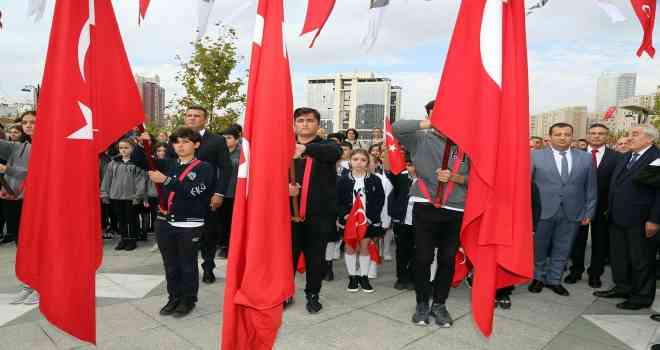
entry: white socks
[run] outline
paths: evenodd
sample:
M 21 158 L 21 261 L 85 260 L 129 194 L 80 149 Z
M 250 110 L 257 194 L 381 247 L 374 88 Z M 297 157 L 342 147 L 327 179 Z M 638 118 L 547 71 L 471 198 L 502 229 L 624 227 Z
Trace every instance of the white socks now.
M 383 253 L 382 255 L 385 261 L 389 261 L 392 260 L 391 248 L 394 237 L 393 229 L 389 228 L 386 232 L 384 236 L 383 243 Z
M 360 269 L 360 276 L 368 276 L 369 272 L 369 268 L 371 261 L 371 260 L 369 255 L 364 256 L 360 255 L 359 257 Z
M 347 269 L 349 276 L 356 276 L 357 274 L 357 255 L 355 254 L 351 255 L 347 253 L 346 253 L 344 257 L 345 257 L 345 261 Z

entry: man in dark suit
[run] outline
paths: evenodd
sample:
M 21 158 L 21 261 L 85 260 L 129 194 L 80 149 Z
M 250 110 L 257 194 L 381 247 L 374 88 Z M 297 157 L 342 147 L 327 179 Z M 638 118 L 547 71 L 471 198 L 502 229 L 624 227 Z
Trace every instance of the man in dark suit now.
M 600 278 L 604 271 L 603 265 L 605 260 L 609 255 L 609 229 L 607 219 L 605 214 L 608 209 L 609 192 L 612 175 L 621 157 L 619 153 L 606 147 L 609 135 L 609 130 L 605 125 L 596 123 L 589 128 L 587 153 L 591 156 L 593 166 L 597 169 L 598 198 L 595 216 L 590 225 L 581 225 L 573 247 L 571 257 L 572 263 L 569 274 L 564 281 L 568 284 L 574 284 L 580 280 L 584 271 L 585 250 L 589 233 L 591 227 L 591 258 L 588 271 L 589 279 L 589 286 L 593 288 L 601 288 L 602 284 Z
M 660 226 L 660 190 L 635 180 L 638 174 L 648 165 L 660 157 L 660 150 L 653 144 L 658 138 L 658 130 L 649 125 L 641 125 L 632 128 L 629 132 L 629 145 L 631 150 L 618 165 L 612 177 L 609 200 L 609 210 L 612 275 L 615 285 L 611 290 L 594 292 L 595 296 L 605 298 L 623 298 L 628 300 L 616 305 L 619 309 L 634 310 L 650 307 L 654 301 L 656 289 L 655 272 L 655 259 L 656 247 L 655 236 Z

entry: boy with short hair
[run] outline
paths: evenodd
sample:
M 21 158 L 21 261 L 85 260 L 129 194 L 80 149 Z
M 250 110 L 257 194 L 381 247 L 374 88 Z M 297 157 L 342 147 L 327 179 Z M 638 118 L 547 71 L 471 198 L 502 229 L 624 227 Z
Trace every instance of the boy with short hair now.
M 161 206 L 155 225 L 158 245 L 163 259 L 169 297 L 167 304 L 160 310 L 160 315 L 172 315 L 182 317 L 190 313 L 195 306 L 199 284 L 199 271 L 197 260 L 200 238 L 205 221 L 208 204 L 212 195 L 215 171 L 211 165 L 195 158 L 195 151 L 200 147 L 201 135 L 189 128 L 180 128 L 170 136 L 170 140 L 177 155 L 177 159 L 166 158 L 157 160 L 158 171 L 148 171 L 152 182 L 162 184 L 161 196 L 166 207 Z

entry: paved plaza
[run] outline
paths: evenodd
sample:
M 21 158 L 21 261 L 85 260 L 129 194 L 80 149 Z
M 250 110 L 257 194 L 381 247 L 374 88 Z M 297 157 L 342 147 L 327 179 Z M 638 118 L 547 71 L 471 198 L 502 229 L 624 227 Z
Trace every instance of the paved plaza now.
M 496 310 L 494 334 L 489 341 L 476 333 L 469 312 L 469 290 L 465 285 L 451 291 L 448 308 L 456 320 L 454 328 L 421 327 L 411 324 L 410 319 L 415 303 L 413 292 L 392 289 L 394 281 L 394 261 L 385 262 L 381 269 L 380 277 L 372 283 L 377 292 L 371 294 L 345 292 L 347 280 L 343 260 L 335 263 L 336 281 L 324 282 L 321 298 L 324 308 L 319 315 L 308 315 L 304 307 L 304 277 L 298 276 L 296 303 L 286 312 L 276 345 L 276 349 L 412 349 L 504 349 L 584 350 L 647 349 L 656 338 L 660 341 L 659 324 L 651 321 L 648 316 L 652 311 L 626 312 L 617 309 L 614 301 L 595 298 L 584 280 L 574 286 L 568 286 L 571 297 L 561 297 L 546 289 L 539 295 L 532 295 L 524 288 L 517 288 L 512 298 L 512 310 Z M 97 331 L 98 347 L 104 349 L 218 349 L 226 262 L 218 259 L 216 271 L 219 281 L 212 285 L 201 284 L 197 307 L 189 316 L 182 319 L 159 316 L 158 311 L 167 299 L 160 254 L 148 252 L 151 244 L 144 243 L 134 252 L 114 252 L 114 242 L 106 242 L 104 260 L 97 277 Z M 14 274 L 15 246 L 0 246 L 0 349 L 83 349 L 91 347 L 57 330 L 44 319 L 36 306 L 10 306 L 8 301 L 20 288 Z M 607 274 L 603 279 L 606 288 L 610 279 Z M 660 302 L 653 308 L 660 311 Z

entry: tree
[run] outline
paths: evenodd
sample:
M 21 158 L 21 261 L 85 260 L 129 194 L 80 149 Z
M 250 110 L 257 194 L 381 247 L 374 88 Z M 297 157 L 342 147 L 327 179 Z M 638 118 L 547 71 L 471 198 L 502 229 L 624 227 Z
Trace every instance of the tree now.
M 170 128 L 181 125 L 183 121 L 181 117 L 190 105 L 201 105 L 209 111 L 209 129 L 216 132 L 237 121 L 245 106 L 246 97 L 240 90 L 244 83 L 244 78 L 235 76 L 235 68 L 243 58 L 238 53 L 237 44 L 237 36 L 235 30 L 222 26 L 218 38 L 214 40 L 207 36 L 203 40 L 193 43 L 194 51 L 190 59 L 186 63 L 177 55 L 181 68 L 175 79 L 182 84 L 187 94 L 182 97 L 175 97 L 172 106 L 179 116 L 170 122 Z

